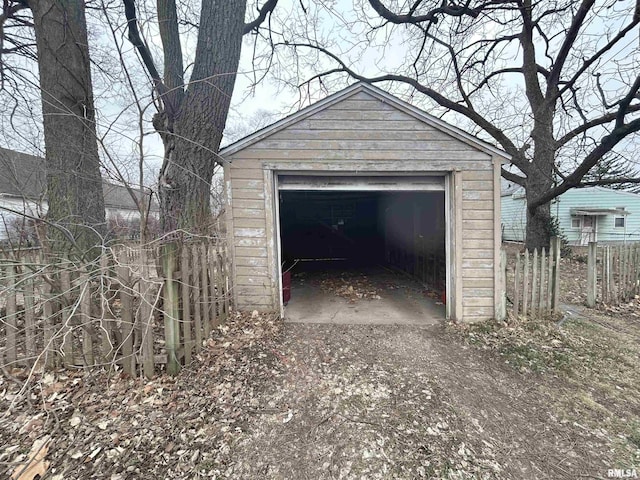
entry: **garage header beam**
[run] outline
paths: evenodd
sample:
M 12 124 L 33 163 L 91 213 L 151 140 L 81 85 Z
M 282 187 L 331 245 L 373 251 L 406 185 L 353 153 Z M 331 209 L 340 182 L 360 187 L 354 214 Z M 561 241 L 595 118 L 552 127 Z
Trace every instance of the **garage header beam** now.
M 320 176 L 298 175 L 278 175 L 278 185 L 280 190 L 313 190 L 336 191 L 445 191 L 445 177 L 433 176 L 408 177 L 404 176 Z

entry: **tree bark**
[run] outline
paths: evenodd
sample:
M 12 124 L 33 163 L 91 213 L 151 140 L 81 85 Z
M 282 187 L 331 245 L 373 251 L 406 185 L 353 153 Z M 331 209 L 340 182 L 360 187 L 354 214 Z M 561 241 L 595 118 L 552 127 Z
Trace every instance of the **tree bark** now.
M 33 13 L 35 33 L 37 46 L 45 141 L 47 177 L 48 220 L 60 228 L 48 228 L 48 238 L 52 249 L 61 253 L 92 257 L 99 251 L 95 247 L 101 244 L 105 228 L 105 211 L 96 134 L 94 101 L 93 97 L 84 2 L 80 0 L 29 0 L 29 5 Z
M 160 175 L 160 203 L 162 214 L 162 226 L 164 233 L 179 229 L 201 233 L 208 231 L 212 221 L 210 207 L 211 181 L 218 158 L 218 152 L 234 87 L 236 74 L 239 63 L 243 34 L 246 0 L 211 1 L 202 2 L 199 32 L 193 71 L 188 86 L 173 118 L 168 118 L 166 111 L 156 119 L 156 127 L 162 136 L 165 147 L 164 165 Z M 165 45 L 165 51 L 170 50 L 172 45 Z
M 550 201 L 535 207 L 531 207 L 534 200 L 539 198 L 554 186 L 554 169 L 556 152 L 553 146 L 553 133 L 546 122 L 541 124 L 546 126 L 539 129 L 534 128 L 532 135 L 535 143 L 535 149 L 534 158 L 529 167 L 525 184 L 527 212 L 526 239 L 526 245 L 528 249 L 549 248 L 551 235 L 553 231 L 551 214 Z M 550 111 L 545 114 L 540 114 L 540 118 L 550 116 Z

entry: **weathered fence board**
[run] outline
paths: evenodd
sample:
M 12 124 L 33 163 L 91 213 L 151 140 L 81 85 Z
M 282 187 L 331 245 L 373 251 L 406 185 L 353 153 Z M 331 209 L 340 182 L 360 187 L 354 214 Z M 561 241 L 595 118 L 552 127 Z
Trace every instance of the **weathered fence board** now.
M 628 302 L 640 293 L 640 244 L 616 245 L 606 245 L 600 246 L 595 242 L 590 242 L 587 261 L 587 306 L 593 307 L 601 303 L 607 305 L 617 305 Z
M 511 299 L 513 313 L 522 316 L 545 314 L 558 310 L 559 282 L 560 243 L 552 240 L 552 246 L 548 253 L 545 248 L 540 250 L 536 249 L 532 252 L 527 251 L 515 253 L 515 262 L 511 263 L 513 275 L 513 290 Z M 503 254 L 508 256 L 503 248 Z
M 106 249 L 99 261 L 91 265 L 74 263 L 67 259 L 48 260 L 45 254 L 22 256 L 11 253 L 0 259 L 1 282 L 0 299 L 4 308 L 0 320 L 0 366 L 31 366 L 38 361 L 45 369 L 60 366 L 74 368 L 98 365 L 121 368 L 124 373 L 133 376 L 140 374 L 150 377 L 156 373 L 159 364 L 165 364 L 166 372 L 174 374 L 198 352 L 213 328 L 221 323 L 229 312 L 229 285 L 226 248 L 217 241 L 199 240 L 181 244 L 173 242 L 158 246 L 116 246 Z

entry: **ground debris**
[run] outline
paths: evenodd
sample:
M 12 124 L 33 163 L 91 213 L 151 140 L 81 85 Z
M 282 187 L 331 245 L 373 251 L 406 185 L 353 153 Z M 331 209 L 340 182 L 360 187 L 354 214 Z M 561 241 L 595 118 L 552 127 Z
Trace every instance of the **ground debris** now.
M 314 279 L 313 281 L 318 283 L 321 288 L 343 298 L 347 299 L 351 304 L 361 299 L 374 300 L 379 300 L 382 298 L 378 289 L 365 274 L 354 272 L 343 272 L 339 273 L 331 272 L 326 272 Z
M 35 441 L 52 438 L 42 460 L 49 463 L 45 478 L 60 479 L 204 478 L 255 479 L 335 478 L 350 479 L 481 479 L 560 478 L 558 464 L 575 476 L 603 477 L 602 465 L 613 465 L 629 449 L 611 439 L 632 438 L 633 431 L 603 420 L 597 428 L 590 419 L 602 419 L 602 406 L 630 425 L 637 421 L 638 402 L 633 399 L 621 406 L 626 394 L 640 398 L 626 370 L 637 367 L 632 361 L 617 373 L 606 370 L 617 388 L 607 404 L 597 390 L 584 388 L 572 375 L 557 382 L 552 370 L 532 376 L 514 372 L 510 365 L 492 361 L 487 349 L 479 348 L 460 332 L 454 334 L 441 326 L 423 327 L 388 325 L 319 325 L 285 324 L 269 313 L 233 313 L 224 325 L 216 328 L 191 365 L 185 366 L 176 378 L 162 376 L 149 380 L 128 378 L 117 374 L 60 371 L 35 374 L 26 385 L 23 380 L 0 378 L 0 478 L 10 478 L 29 457 Z M 603 347 L 592 335 L 577 331 L 586 356 Z M 572 346 L 572 340 L 549 333 L 545 345 L 561 351 Z M 591 365 L 598 381 L 605 381 L 605 357 Z

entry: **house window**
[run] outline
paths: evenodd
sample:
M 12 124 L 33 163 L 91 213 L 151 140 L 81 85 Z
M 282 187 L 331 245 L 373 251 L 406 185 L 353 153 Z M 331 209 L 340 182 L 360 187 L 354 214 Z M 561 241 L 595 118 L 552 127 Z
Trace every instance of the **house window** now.
M 580 228 L 581 226 L 581 219 L 578 217 L 574 218 L 572 218 L 571 223 L 571 227 L 574 228 Z
M 625 226 L 625 217 L 615 217 L 615 221 L 614 219 L 615 224 L 615 228 L 624 228 Z

